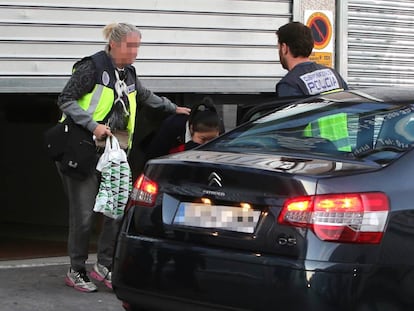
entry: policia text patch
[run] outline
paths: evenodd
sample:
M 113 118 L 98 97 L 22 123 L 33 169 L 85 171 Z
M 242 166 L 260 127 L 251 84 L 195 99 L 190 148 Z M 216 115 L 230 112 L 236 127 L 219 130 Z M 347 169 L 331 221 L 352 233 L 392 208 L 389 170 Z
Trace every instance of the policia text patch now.
M 328 68 L 317 70 L 316 71 L 304 74 L 299 78 L 304 82 L 307 89 L 310 95 L 318 94 L 340 88 L 337 78 L 333 72 Z

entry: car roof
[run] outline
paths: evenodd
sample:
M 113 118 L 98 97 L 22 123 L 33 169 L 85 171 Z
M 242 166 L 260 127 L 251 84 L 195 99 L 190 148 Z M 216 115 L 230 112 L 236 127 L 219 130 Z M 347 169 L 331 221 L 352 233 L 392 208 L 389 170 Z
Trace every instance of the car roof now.
M 357 95 L 375 101 L 382 101 L 386 102 L 391 101 L 393 102 L 398 101 L 405 101 L 414 100 L 414 90 L 412 87 L 396 86 L 383 86 L 381 87 L 377 86 L 375 87 L 371 87 L 355 89 L 351 89 L 345 92 Z M 334 96 L 339 93 L 331 95 Z
M 320 98 L 330 101 L 357 102 L 365 101 L 376 102 L 401 102 L 414 101 L 414 88 L 406 86 L 374 86 L 376 87 L 371 87 L 352 89 L 330 93 L 310 96 L 293 97 L 285 98 L 277 98 L 247 106 L 241 115 L 237 123 L 239 125 L 245 122 L 256 118 L 276 109 L 279 109 L 294 103 L 306 102 L 309 100 Z

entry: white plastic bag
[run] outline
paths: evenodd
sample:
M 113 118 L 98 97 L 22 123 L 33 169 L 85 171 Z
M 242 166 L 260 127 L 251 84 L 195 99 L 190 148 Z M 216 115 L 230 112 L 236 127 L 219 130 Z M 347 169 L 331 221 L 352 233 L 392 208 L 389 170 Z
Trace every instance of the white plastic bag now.
M 106 144 L 104 152 L 98 161 L 96 169 L 101 172 L 101 180 L 97 196 L 96 197 L 94 209 L 95 212 L 100 212 L 109 217 L 116 219 L 122 216 L 132 187 L 132 174 L 127 160 L 127 156 L 124 150 L 120 148 L 119 143 L 115 136 L 111 136 L 106 138 Z

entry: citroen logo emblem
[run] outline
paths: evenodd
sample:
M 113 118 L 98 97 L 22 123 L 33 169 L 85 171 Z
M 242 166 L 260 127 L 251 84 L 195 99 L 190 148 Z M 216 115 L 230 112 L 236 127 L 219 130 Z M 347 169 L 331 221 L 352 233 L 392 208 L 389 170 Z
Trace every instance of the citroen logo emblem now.
M 222 182 L 221 184 L 222 179 L 217 173 L 213 172 L 209 175 L 208 180 L 208 185 L 211 186 L 222 187 Z

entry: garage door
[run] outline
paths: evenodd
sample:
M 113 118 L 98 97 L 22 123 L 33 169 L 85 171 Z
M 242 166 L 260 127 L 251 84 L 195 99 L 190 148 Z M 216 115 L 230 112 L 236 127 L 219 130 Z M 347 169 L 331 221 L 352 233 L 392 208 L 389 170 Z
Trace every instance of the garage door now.
M 414 85 L 414 2 L 410 0 L 379 1 L 365 0 L 348 0 L 347 16 L 348 23 L 346 36 L 348 50 L 345 56 L 348 65 L 343 65 L 347 73 L 347 81 L 351 87 L 362 87 L 378 85 Z

